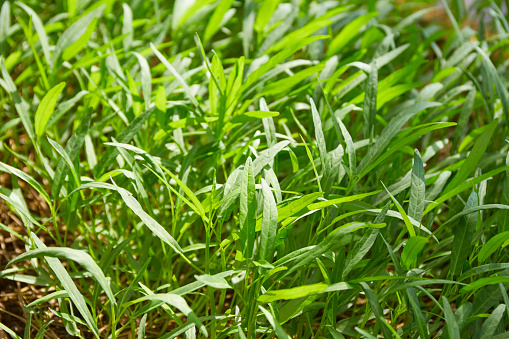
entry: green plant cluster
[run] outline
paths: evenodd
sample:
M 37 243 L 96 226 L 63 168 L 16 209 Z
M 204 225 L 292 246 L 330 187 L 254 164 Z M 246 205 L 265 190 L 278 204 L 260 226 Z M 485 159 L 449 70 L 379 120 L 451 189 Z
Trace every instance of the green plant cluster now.
M 508 1 L 448 1 L 224 0 L 128 1 L 102 0 L 4 1 L 0 13 L 0 171 L 2 175 L 0 199 L 24 226 L 16 227 L 0 219 L 2 234 L 15 240 L 26 250 L 1 268 L 0 277 L 46 292 L 23 307 L 26 323 L 25 333 L 16 333 L 6 322 L 0 328 L 14 338 L 42 338 L 60 329 L 77 337 L 240 338 L 508 338 L 509 310 L 509 139 L 508 55 L 509 25 L 504 10 Z

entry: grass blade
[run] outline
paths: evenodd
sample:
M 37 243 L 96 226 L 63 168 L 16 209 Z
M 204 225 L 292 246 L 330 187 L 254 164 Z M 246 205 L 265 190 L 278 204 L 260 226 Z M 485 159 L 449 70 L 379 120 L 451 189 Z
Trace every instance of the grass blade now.
M 259 308 L 267 319 L 270 324 L 273 328 L 277 337 L 280 338 L 285 338 L 289 339 L 291 338 L 284 330 L 281 326 L 276 320 L 270 312 L 261 306 L 258 306 Z
M 154 106 L 147 111 L 138 116 L 115 138 L 118 143 L 129 143 L 136 134 L 140 131 L 144 124 L 147 119 L 148 119 L 155 109 Z M 111 164 L 118 154 L 118 150 L 113 150 L 103 155 L 99 161 L 98 166 L 95 167 L 94 176 L 98 179 Z
M 56 44 L 53 54 L 52 64 L 53 64 L 52 70 L 55 67 L 60 66 L 58 63 L 63 54 L 68 50 L 67 53 L 77 53 L 84 45 L 87 41 L 79 40 L 84 36 L 92 22 L 101 16 L 105 6 L 101 6 L 85 15 L 79 19 L 66 29 L 66 31 L 61 35 Z M 69 57 L 71 55 L 65 55 Z M 77 43 L 77 45 L 73 44 Z
M 476 339 L 493 337 L 498 326 L 503 317 L 504 313 L 506 309 L 506 305 L 501 304 L 503 305 L 499 305 L 485 321 L 481 327 L 481 328 L 476 334 L 474 338 Z
M 478 255 L 478 259 L 479 263 L 485 262 L 493 253 L 502 248 L 503 248 L 506 242 L 509 238 L 509 231 L 497 234 L 488 240 L 481 248 Z
M 246 161 L 242 176 L 240 196 L 240 235 L 244 257 L 247 258 L 252 258 L 255 236 L 255 229 L 256 225 L 255 222 L 256 208 L 255 175 L 251 158 L 249 157 Z
M 151 91 L 151 84 L 152 80 L 150 70 L 148 63 L 144 57 L 138 53 L 133 52 L 139 63 L 141 68 L 141 73 L 142 91 L 144 99 L 145 105 L 145 109 L 147 112 L 150 108 L 151 98 L 152 89 Z
M 323 170 L 326 166 L 326 161 L 327 153 L 325 139 L 322 128 L 321 120 L 320 115 L 317 110 L 314 102 L 312 98 L 310 98 L 310 102 L 313 121 L 315 129 L 315 135 Z
M 138 332 L 138 339 L 144 339 L 145 337 L 145 328 L 146 324 L 147 314 L 145 314 L 142 318 L 139 325 Z
M 89 127 L 92 113 L 91 109 L 89 109 L 82 118 L 80 124 L 71 137 L 68 141 L 64 150 L 69 157 L 67 160 L 63 157 L 59 159 L 56 170 L 54 176 L 52 186 L 52 193 L 54 199 L 59 196 L 63 181 L 67 173 L 66 162 L 73 161 L 76 157 L 83 144 L 85 137 L 89 131 Z
M 460 339 L 460 330 L 455 317 L 452 311 L 452 309 L 449 302 L 445 296 L 442 296 L 443 305 L 444 309 L 445 320 L 447 325 L 447 332 L 449 336 L 449 338 L 454 339 Z
M 374 130 L 376 118 L 377 108 L 377 102 L 378 72 L 376 60 L 371 64 L 371 70 L 368 77 L 366 84 L 364 103 L 363 110 L 363 123 L 364 138 L 369 138 L 372 142 L 374 135 Z
M 472 150 L 467 158 L 464 163 L 448 185 L 446 187 L 443 194 L 447 193 L 457 187 L 464 182 L 477 165 L 482 156 L 485 152 L 490 142 L 492 136 L 498 124 L 498 119 L 496 119 L 490 123 L 488 127 L 479 138 L 476 142 Z
M 45 258 L 55 275 L 69 295 L 75 306 L 82 316 L 89 327 L 97 338 L 99 338 L 99 331 L 85 300 L 83 296 L 79 291 L 64 267 L 58 259 L 50 257 L 45 257 Z M 31 238 L 39 249 L 46 249 L 46 247 L 33 232 Z
M 451 252 L 450 273 L 453 275 L 457 275 L 461 273 L 465 262 L 470 252 L 471 244 L 477 221 L 477 213 L 473 213 L 462 217 L 456 229 Z M 477 195 L 474 191 L 469 198 L 465 209 L 469 209 L 475 207 L 479 204 Z
M 427 102 L 420 102 L 422 103 L 417 103 L 407 108 L 392 119 L 382 132 L 375 143 L 369 148 L 368 153 L 362 160 L 358 167 L 358 172 L 363 172 L 366 167 L 382 152 L 388 144 L 401 129 L 408 120 L 423 110 L 433 107 L 441 106 L 441 103 Z
M 382 309 L 377 297 L 365 282 L 361 282 L 360 285 L 366 295 L 366 298 L 369 302 L 377 320 L 380 324 L 382 332 L 386 338 L 392 338 L 394 333 L 396 334 L 395 330 L 388 324 L 384 317 Z
M 193 104 L 199 111 L 199 112 L 201 116 L 200 110 L 200 106 L 190 88 L 184 79 L 171 64 L 157 49 L 152 43 L 151 45 L 150 45 L 154 53 L 158 58 L 164 65 L 168 70 L 177 80 L 184 90 L 186 94 Z
M 124 189 L 115 185 L 115 190 L 119 193 L 126 204 L 135 214 L 139 216 L 146 226 L 159 238 L 169 245 L 175 252 L 180 254 L 184 257 L 182 249 L 176 241 L 160 224 L 144 211 L 139 203 L 133 196 L 131 193 Z
M 6 267 L 23 260 L 28 260 L 34 258 L 56 258 L 72 260 L 78 263 L 89 272 L 92 276 L 100 285 L 103 289 L 113 305 L 116 305 L 115 297 L 103 272 L 88 253 L 83 251 L 64 247 L 39 247 L 41 248 L 33 249 L 18 256 L 7 264 Z M 54 295 L 53 298 L 57 298 Z
M 38 138 L 42 136 L 46 128 L 46 126 L 50 118 L 54 111 L 58 98 L 66 84 L 65 82 L 62 82 L 57 85 L 48 91 L 41 101 L 37 109 L 35 116 L 35 132 Z
M 410 220 L 402 207 L 399 203 L 394 197 L 387 189 L 383 183 L 382 184 L 389 195 L 391 199 L 397 208 L 400 214 L 411 237 L 412 237 L 416 236 L 415 229 L 414 231 L 413 226 Z
M 406 268 L 406 269 L 410 269 L 413 264 L 415 263 L 418 256 L 422 250 L 423 250 L 424 246 L 428 244 L 428 239 L 424 237 L 418 236 L 413 236 L 409 238 L 405 246 L 401 255 L 401 260 L 402 266 Z
M 372 12 L 359 17 L 355 19 L 343 28 L 337 36 L 333 38 L 329 45 L 327 53 L 327 57 L 337 54 L 353 40 L 362 27 L 368 23 L 371 19 L 378 16 L 378 12 Z
M 408 216 L 411 217 L 417 221 L 421 222 L 423 216 L 423 212 L 425 203 L 425 180 L 424 175 L 425 175 L 423 163 L 419 152 L 416 148 L 414 151 L 414 162 L 412 170 L 411 179 L 410 199 L 409 200 Z
M 204 36 L 204 43 L 208 42 L 216 32 L 220 30 L 222 22 L 226 14 L 233 4 L 233 0 L 221 0 L 217 6 L 208 23 L 205 29 Z
M 2 85 L 6 91 L 10 94 L 15 107 L 20 117 L 24 127 L 30 139 L 35 139 L 35 134 L 34 130 L 28 110 L 29 108 L 27 102 L 19 96 L 15 85 L 6 68 L 4 59 L 0 56 L 0 66 L 2 74 L 3 80 Z
M 43 24 L 41 20 L 35 11 L 28 6 L 16 0 L 16 4 L 20 7 L 31 17 L 33 25 L 38 35 L 45 58 L 47 63 L 51 68 L 53 67 L 52 63 L 52 59 L 50 57 L 50 51 L 49 40 L 45 29 Z M 10 2 L 6 2 L 7 5 Z M 0 41 L 2 40 L 0 36 Z
M 276 237 L 277 229 L 278 213 L 275 200 L 270 188 L 263 178 L 261 180 L 263 199 L 263 215 L 261 227 L 260 239 L 259 258 L 271 262 L 274 255 L 274 244 Z
M 188 305 L 185 299 L 178 295 L 170 293 L 164 294 L 157 294 L 145 295 L 145 296 L 130 302 L 126 305 L 132 305 L 144 301 L 149 301 L 158 300 L 163 302 L 178 309 L 190 320 L 199 328 L 202 334 L 206 337 L 208 337 L 208 333 L 205 327 L 196 315 Z

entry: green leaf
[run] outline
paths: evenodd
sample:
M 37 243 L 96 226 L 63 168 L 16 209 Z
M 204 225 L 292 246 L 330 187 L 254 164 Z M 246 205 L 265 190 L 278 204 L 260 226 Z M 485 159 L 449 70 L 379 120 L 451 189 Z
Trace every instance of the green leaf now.
M 267 141 L 267 145 L 269 148 L 275 145 L 277 140 L 276 135 L 276 130 L 272 116 L 262 117 L 262 123 L 264 127 L 265 134 Z M 262 98 L 264 97 L 260 98 L 260 107 L 261 111 L 262 111 L 269 114 L 274 113 L 278 113 L 279 116 L 279 112 L 270 112 L 268 107 L 264 98 Z
M 270 324 L 274 330 L 275 334 L 276 334 L 277 338 L 284 338 L 291 339 L 291 338 L 284 330 L 271 313 L 261 306 L 258 306 L 259 308 L 267 319 Z
M 354 328 L 358 333 L 362 334 L 365 338 L 370 339 L 375 339 L 378 338 L 372 335 L 368 332 L 356 326 Z M 343 338 L 345 337 L 341 335 L 341 337 L 338 336 L 338 338 Z M 335 336 L 334 338 L 336 338 Z
M 497 223 L 499 232 L 509 231 L 509 211 L 501 211 L 499 214 L 499 219 Z M 509 205 L 509 169 L 505 173 L 503 184 L 502 191 L 501 203 L 505 205 Z M 509 167 L 509 152 L 506 158 L 505 165 Z
M 212 37 L 221 27 L 222 22 L 226 14 L 233 4 L 233 0 L 221 0 L 219 4 L 210 18 L 204 32 L 204 43 L 208 42 Z
M 103 272 L 97 264 L 89 254 L 83 251 L 65 247 L 39 247 L 41 248 L 33 249 L 21 254 L 7 264 L 6 267 L 23 260 L 28 260 L 34 258 L 39 258 L 44 257 L 45 259 L 50 258 L 56 258 L 72 260 L 78 263 L 89 272 L 92 276 L 100 285 L 103 289 L 113 305 L 116 305 L 115 297 Z M 54 295 L 53 298 L 57 298 Z
M 385 338 L 392 338 L 394 333 L 396 333 L 394 329 L 388 324 L 385 318 L 380 304 L 376 295 L 369 287 L 365 282 L 361 282 L 360 285 L 365 293 L 366 297 L 370 304 L 373 312 L 376 318 L 379 323 Z
M 463 164 L 455 175 L 451 181 L 446 187 L 444 191 L 444 195 L 457 187 L 465 181 L 472 171 L 476 168 L 478 163 L 482 156 L 485 152 L 489 144 L 494 131 L 498 124 L 498 119 L 494 119 L 488 126 L 488 127 L 478 139 L 469 155 Z
M 66 113 L 80 100 L 90 92 L 87 91 L 80 91 L 72 98 L 59 104 L 55 111 L 54 112 L 50 117 L 45 127 L 45 131 L 49 129 Z
M 378 76 L 378 72 L 376 60 L 371 63 L 371 70 L 368 77 L 366 84 L 364 103 L 363 110 L 363 126 L 364 138 L 372 140 L 374 136 L 374 130 L 376 118 L 377 108 L 377 98 Z
M 497 306 L 490 316 L 485 320 L 483 324 L 474 337 L 475 339 L 488 338 L 492 338 L 497 330 L 499 324 L 503 317 L 504 313 L 506 309 L 506 305 L 501 304 Z
M 509 283 L 509 277 L 503 276 L 490 276 L 492 277 L 481 278 L 464 287 L 460 290 L 460 293 L 464 294 L 481 288 L 485 286 L 498 284 L 501 283 L 505 283 L 503 284 Z
M 414 162 L 412 170 L 411 179 L 410 199 L 409 200 L 408 216 L 414 219 L 419 222 L 421 222 L 423 216 L 423 212 L 425 203 L 425 175 L 423 163 L 419 152 L 416 148 L 414 151 Z
M 139 63 L 141 68 L 141 73 L 142 91 L 144 99 L 145 105 L 145 111 L 149 110 L 150 106 L 151 98 L 151 92 L 152 94 L 151 85 L 152 79 L 151 77 L 150 68 L 146 59 L 141 55 L 139 53 L 133 52 Z
M 31 329 L 32 315 L 33 314 L 29 313 L 27 318 L 26 320 L 24 334 L 24 339 L 30 339 L 31 337 Z
M 69 296 L 68 292 L 64 290 L 60 290 L 60 291 L 53 292 L 49 294 L 35 300 L 27 305 L 27 307 L 32 307 L 39 304 L 47 302 L 50 300 L 54 299 L 63 298 L 69 298 Z
M 242 43 L 244 56 L 249 59 L 250 53 L 250 46 L 254 40 L 253 37 L 253 32 L 255 20 L 255 0 L 244 0 L 244 6 L 242 25 Z
M 256 198 L 254 173 L 251 157 L 248 157 L 244 166 L 241 183 L 240 200 L 240 213 L 239 217 L 240 221 L 240 235 L 244 258 L 252 258 L 255 236 L 256 220 L 255 222 L 256 214 Z
M 50 144 L 64 160 L 66 162 L 70 169 L 77 186 L 80 186 L 81 183 L 76 171 L 75 167 L 67 152 L 62 148 L 63 147 L 53 140 L 49 138 L 47 138 L 47 139 Z
M 88 42 L 93 34 L 97 24 L 99 18 L 94 17 L 80 37 L 66 48 L 62 51 L 62 60 L 67 61 L 71 59 L 79 53 Z
M 267 118 L 279 116 L 279 112 L 263 111 L 250 111 L 234 117 L 229 121 L 234 124 L 240 123 L 242 124 Z
M 305 267 L 326 252 L 336 247 L 340 244 L 339 242 L 345 235 L 365 227 L 378 227 L 381 225 L 375 224 L 368 224 L 360 222 L 354 222 L 341 226 L 330 233 L 319 243 L 313 247 L 304 249 L 303 252 L 291 253 L 291 256 L 295 254 L 293 266 L 289 269 L 283 272 L 281 279 L 293 273 L 302 267 Z M 273 264 L 277 267 L 286 263 L 285 256 Z
M 19 96 L 15 85 L 6 68 L 3 57 L 0 56 L 0 64 L 3 80 L 4 81 L 0 83 L 4 88 L 11 96 L 14 105 L 20 117 L 24 127 L 30 139 L 35 139 L 35 134 L 31 119 L 29 112 L 29 105 L 23 98 Z
M 101 16 L 105 6 L 99 7 L 83 16 L 66 29 L 64 33 L 59 38 L 54 49 L 52 62 L 54 67 L 57 66 L 57 63 L 62 55 L 70 56 L 73 53 L 78 53 L 91 36 L 87 38 L 86 34 L 91 35 L 93 31 L 88 30 L 89 26 Z M 85 38 L 81 39 L 83 35 Z M 69 51 L 65 52 L 68 49 L 69 47 Z
M 0 328 L 6 332 L 12 337 L 10 338 L 17 339 L 23 339 L 18 335 L 12 330 L 5 325 L 1 323 L 0 324 Z
M 460 334 L 460 330 L 455 317 L 452 310 L 451 306 L 449 302 L 445 296 L 442 296 L 444 311 L 445 320 L 447 325 L 447 332 L 449 336 L 450 339 L 461 339 Z
M 130 192 L 122 188 L 115 185 L 115 190 L 119 193 L 126 204 L 135 214 L 139 216 L 144 223 L 155 235 L 166 243 L 176 252 L 183 255 L 182 249 L 176 241 L 160 224 L 144 211 L 139 203 L 133 196 Z
M 216 275 L 215 276 L 207 275 L 195 275 L 196 280 L 204 284 L 204 285 L 212 287 L 218 289 L 230 289 L 231 287 L 224 278 Z
M 441 106 L 442 104 L 434 102 L 420 102 L 406 108 L 393 118 L 381 133 L 376 142 L 369 148 L 368 152 L 364 157 L 358 167 L 359 172 L 364 172 L 385 149 L 389 143 L 400 131 L 403 126 L 414 116 L 425 109 L 433 107 Z
M 264 86 L 259 96 L 265 95 L 266 96 L 277 96 L 282 95 L 289 92 L 293 87 L 309 78 L 318 73 L 324 68 L 324 64 L 318 64 L 318 65 L 311 67 L 305 69 L 296 73 L 289 77 L 286 77 L 280 80 L 269 83 Z
M 200 109 L 200 106 L 194 95 L 185 80 L 172 65 L 157 49 L 156 46 L 154 46 L 151 42 L 150 46 L 154 53 L 163 64 L 168 70 L 177 80 L 184 90 L 186 94 L 193 104 L 197 109 Z
M 453 275 L 459 275 L 468 256 L 471 252 L 471 245 L 477 221 L 477 213 L 472 213 L 461 218 L 455 230 L 455 235 L 453 239 L 451 254 L 450 267 L 449 272 Z M 479 205 L 477 193 L 472 192 L 465 207 L 465 211 Z
M 471 179 L 452 189 L 448 192 L 435 201 L 430 204 L 424 211 L 424 215 L 425 215 L 445 201 L 452 197 L 481 182 L 494 176 L 499 173 L 504 171 L 509 170 L 509 166 L 505 167 L 498 168 L 482 175 Z
M 312 98 L 310 98 L 310 102 L 313 121 L 315 129 L 315 136 L 316 140 L 323 169 L 325 169 L 326 163 L 326 158 L 327 154 L 326 145 L 324 134 L 322 128 L 321 120 L 320 115 L 317 110 L 314 102 Z
M 474 109 L 476 91 L 475 86 L 469 93 L 466 98 L 461 111 L 460 116 L 458 120 L 458 124 L 454 131 L 453 139 L 452 144 L 452 150 L 454 151 L 456 150 L 460 140 L 467 132 L 468 123 L 471 115 Z
M 119 135 L 115 137 L 116 141 L 120 143 L 129 143 L 136 134 L 140 131 L 144 124 L 147 119 L 148 119 L 155 109 L 154 106 L 147 111 L 136 117 Z M 118 155 L 118 150 L 115 149 L 110 152 L 105 153 L 98 162 L 98 166 L 95 167 L 94 174 L 96 178 L 100 177 L 104 172 L 110 165 Z
M 277 7 L 279 6 L 280 0 L 263 0 L 256 16 L 256 19 L 254 24 L 254 28 L 257 32 L 261 32 L 265 28 Z
M 378 16 L 378 12 L 372 12 L 359 17 L 354 20 L 345 26 L 337 36 L 333 38 L 329 45 L 327 53 L 327 57 L 337 54 L 345 47 L 354 39 L 361 28 L 365 25 L 373 18 Z
M 216 117 L 192 117 L 194 118 L 189 117 L 188 118 L 184 118 L 171 122 L 167 124 L 168 130 L 183 128 L 185 128 L 191 126 L 195 126 L 202 123 L 207 123 L 216 121 L 219 119 Z
M 0 171 L 6 172 L 11 174 L 15 176 L 24 181 L 34 188 L 44 199 L 48 205 L 51 205 L 51 200 L 49 196 L 39 182 L 29 175 L 22 171 L 18 169 L 1 162 L 0 163 Z
M 8 36 L 11 22 L 10 15 L 11 15 L 10 10 L 10 3 L 9 1 L 5 1 L 2 6 L 0 13 L 0 45 L 3 50 L 6 43 L 6 40 Z M 4 55 L 5 56 L 3 52 L 2 55 Z
M 265 43 L 272 42 L 264 53 L 267 54 L 282 50 L 291 45 L 297 40 L 306 38 L 328 26 L 334 23 L 333 17 L 343 12 L 349 8 L 348 6 L 341 7 L 337 5 L 335 8 L 327 10 L 325 14 L 311 21 L 302 27 L 288 32 L 280 39 L 272 41 L 271 36 L 274 32 L 270 30 Z M 266 16 L 261 14 L 261 8 L 256 20 L 261 16 L 266 18 Z M 266 0 L 269 3 L 276 1 Z M 292 18 L 287 18 L 287 20 L 292 20 Z M 261 49 L 263 50 L 263 44 Z
M 465 209 L 464 210 L 448 220 L 439 227 L 443 227 L 454 221 L 455 221 L 461 217 L 478 211 L 485 210 L 494 209 L 509 210 L 509 206 L 507 205 L 495 204 L 484 204 L 486 205 L 476 206 L 471 208 Z
M 505 232 L 497 234 L 489 239 L 481 248 L 479 252 L 478 259 L 479 263 L 483 263 L 485 261 L 496 251 L 502 248 L 504 244 L 509 238 L 509 231 L 505 231 Z
M 284 148 L 290 144 L 290 141 L 285 140 L 278 143 L 266 150 L 259 154 L 259 156 L 252 162 L 253 172 L 253 176 L 257 176 L 265 166 L 273 162 L 276 155 Z
M 283 220 L 296 214 L 305 208 L 306 208 L 318 198 L 323 196 L 323 192 L 315 192 L 303 196 L 297 199 L 290 202 L 284 206 L 278 206 L 278 222 L 281 222 Z
M 328 197 L 332 190 L 333 185 L 338 181 L 338 173 L 341 173 L 342 159 L 344 155 L 344 150 L 342 145 L 338 145 L 335 149 L 327 153 L 325 159 L 325 164 L 322 177 L 320 181 L 322 189 L 324 192 L 325 197 Z
M 145 333 L 146 321 L 148 314 L 145 314 L 142 318 L 139 325 L 138 332 L 138 339 L 145 339 Z
M 205 215 L 205 211 L 203 206 L 196 196 L 190 189 L 187 185 L 186 185 L 176 176 L 173 173 L 163 166 L 160 167 L 177 183 L 177 184 L 193 203 L 196 208 L 197 213 L 205 220 L 207 219 Z
M 394 197 L 387 189 L 383 183 L 382 184 L 389 195 L 391 199 L 397 208 L 400 214 L 411 237 L 412 237 L 416 236 L 415 229 L 414 231 L 413 226 L 410 220 L 402 207 L 399 203 Z
M 69 159 L 66 159 L 63 157 L 59 159 L 52 183 L 51 190 L 53 198 L 57 198 L 59 196 L 63 181 L 64 181 L 67 171 L 66 163 L 68 164 L 70 159 L 71 163 L 77 156 L 83 144 L 85 137 L 89 131 L 89 127 L 92 113 L 92 109 L 88 109 L 85 113 L 81 120 L 80 124 L 71 137 L 68 141 L 64 150 L 69 157 Z
M 188 305 L 184 298 L 176 294 L 170 293 L 164 294 L 156 294 L 146 295 L 138 299 L 132 301 L 126 304 L 126 306 L 135 304 L 144 301 L 161 301 L 180 310 L 183 314 L 199 328 L 202 334 L 206 337 L 208 337 L 208 333 L 205 327 L 200 320 Z
M 55 275 L 69 295 L 75 306 L 82 316 L 89 327 L 97 338 L 99 338 L 99 331 L 91 313 L 83 296 L 79 291 L 69 275 L 67 271 L 58 259 L 50 257 L 45 257 L 45 258 Z M 46 247 L 33 232 L 31 235 L 32 240 L 39 249 L 46 249 Z
M 50 118 L 54 111 L 58 98 L 66 84 L 65 82 L 62 82 L 57 85 L 48 91 L 41 101 L 37 109 L 35 116 L 35 132 L 38 137 L 42 136 L 45 130 L 47 124 Z
M 50 321 L 45 322 L 43 326 L 40 327 L 35 337 L 35 339 L 43 339 L 45 334 L 46 334 L 46 328 L 53 323 L 53 320 L 48 320 Z
M 401 260 L 402 264 L 405 268 L 410 269 L 415 262 L 418 256 L 424 247 L 428 242 L 427 238 L 420 236 L 413 236 L 409 238 L 405 246 L 401 255 Z
M 123 12 L 123 16 L 122 35 L 126 35 L 124 39 L 123 40 L 123 45 L 124 51 L 129 51 L 133 41 L 133 15 L 131 7 L 128 4 L 124 3 L 122 4 Z
M 345 261 L 346 265 L 344 269 L 342 274 L 344 279 L 364 257 L 369 251 L 375 243 L 378 237 L 380 230 L 375 228 L 370 231 L 371 232 L 366 232 L 363 236 L 355 246 L 352 251 L 349 251 L 347 257 Z
M 324 39 L 324 36 L 315 36 L 304 39 L 295 41 L 292 45 L 278 53 L 257 69 L 250 74 L 240 88 L 240 92 L 244 93 L 248 90 L 253 88 L 255 83 L 264 75 L 283 61 L 305 46 L 317 40 Z
M 413 311 L 414 317 L 417 323 L 418 327 L 418 333 L 420 334 L 420 338 L 430 338 L 429 333 L 426 319 L 425 319 L 421 309 L 419 300 L 414 288 L 409 288 L 405 291 L 407 292 L 408 299 L 411 305 Z M 417 238 L 415 237 L 410 239 Z
M 276 237 L 277 229 L 278 213 L 275 200 L 270 188 L 263 178 L 261 180 L 263 199 L 263 214 L 260 237 L 260 245 L 258 258 L 261 260 L 265 260 L 271 263 L 274 255 L 274 244 Z
M 495 263 L 491 264 L 488 264 L 475 267 L 465 272 L 459 277 L 457 279 L 458 281 L 462 281 L 466 279 L 475 275 L 496 270 L 503 270 L 509 268 L 509 263 Z
M 506 121 L 509 121 L 509 100 L 507 90 L 500 77 L 497 69 L 496 69 L 488 55 L 478 46 L 472 43 L 469 43 L 476 49 L 478 53 L 483 59 L 487 67 L 487 70 L 491 79 L 486 79 L 489 85 L 494 84 L 497 92 L 499 96 L 502 103 L 504 113 Z
M 307 296 L 318 293 L 323 292 L 328 288 L 328 285 L 323 283 L 318 283 L 316 284 L 308 285 L 296 287 L 288 289 L 283 289 L 271 291 L 268 291 L 258 297 L 258 301 L 262 303 L 268 303 L 273 302 L 279 300 L 289 300 L 301 298 Z
M 320 202 L 308 205 L 308 210 L 321 209 L 330 206 L 353 201 L 360 200 L 368 196 L 375 195 L 373 194 L 377 194 L 381 191 L 376 191 L 372 192 L 366 193 L 361 194 L 343 197 Z
M 42 49 L 44 55 L 47 63 L 51 68 L 54 66 L 50 57 L 50 49 L 48 37 L 42 21 L 34 10 L 26 5 L 16 0 L 16 5 L 22 8 L 31 18 L 34 27 L 37 33 Z M 8 0 L 4 5 L 9 4 Z M 4 19 L 3 15 L 0 20 Z M 2 39 L 0 35 L 0 42 Z

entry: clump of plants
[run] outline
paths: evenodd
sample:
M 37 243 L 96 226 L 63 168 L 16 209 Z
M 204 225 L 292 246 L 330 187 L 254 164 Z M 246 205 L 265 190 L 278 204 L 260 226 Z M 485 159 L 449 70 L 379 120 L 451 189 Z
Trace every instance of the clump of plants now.
M 509 35 L 505 1 L 436 1 L 200 0 L 152 1 L 27 0 L 3 2 L 0 12 L 0 258 L 0 329 L 13 338 L 177 338 L 439 338 L 506 338 L 509 321 L 509 159 L 508 128 L 509 114 L 507 46 Z

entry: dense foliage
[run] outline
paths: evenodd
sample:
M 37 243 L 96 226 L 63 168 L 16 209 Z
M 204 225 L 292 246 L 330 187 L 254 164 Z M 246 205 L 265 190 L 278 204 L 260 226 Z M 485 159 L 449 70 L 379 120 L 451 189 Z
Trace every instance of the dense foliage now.
M 500 1 L 477 1 L 467 7 L 462 0 L 435 2 L 426 1 L 214 0 L 141 1 L 25 0 L 2 2 L 0 17 L 0 169 L 2 285 L 17 286 L 18 308 L 0 309 L 0 327 L 14 338 L 107 337 L 315 338 L 373 337 L 430 338 L 509 338 L 509 254 L 508 58 L 509 26 Z M 4 319 L 15 313 L 24 322 L 24 333 Z

